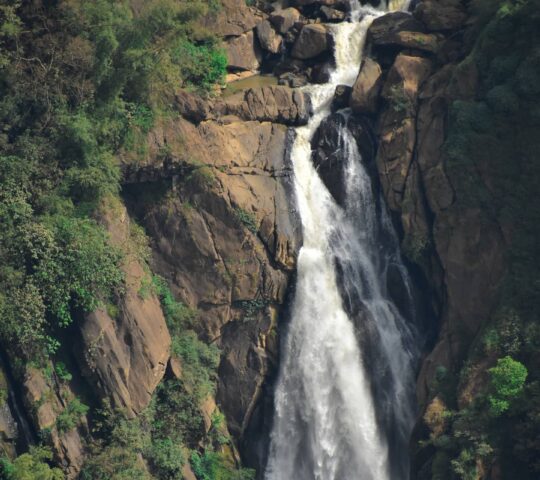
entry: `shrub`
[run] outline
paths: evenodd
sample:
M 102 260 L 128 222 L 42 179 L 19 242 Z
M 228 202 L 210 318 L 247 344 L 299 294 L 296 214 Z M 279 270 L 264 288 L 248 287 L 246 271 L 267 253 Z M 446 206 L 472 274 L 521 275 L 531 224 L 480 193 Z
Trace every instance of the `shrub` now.
M 258 232 L 257 220 L 253 214 L 239 207 L 235 209 L 235 215 L 238 221 L 243 225 L 250 231 L 255 234 Z
M 146 453 L 146 455 L 150 462 L 153 472 L 157 475 L 159 479 L 168 480 L 183 480 L 182 469 L 185 462 L 181 446 L 171 440 L 171 438 L 159 439 L 152 442 L 151 446 Z
M 510 407 L 510 401 L 516 397 L 522 392 L 528 373 L 526 367 L 521 363 L 508 356 L 498 360 L 496 366 L 489 370 L 491 386 L 493 393 L 488 396 L 490 411 L 493 416 L 498 416 L 505 412 Z
M 13 461 L 6 459 L 0 459 L 0 473 L 5 480 L 64 480 L 64 475 L 60 469 L 50 467 L 47 462 L 52 461 L 52 454 L 48 449 L 41 447 L 31 447 L 29 452 L 21 455 Z
M 66 432 L 72 430 L 80 423 L 81 417 L 88 413 L 89 407 L 80 402 L 80 399 L 75 398 L 70 401 L 63 411 L 57 416 L 56 420 L 56 424 L 58 431 L 62 432 Z

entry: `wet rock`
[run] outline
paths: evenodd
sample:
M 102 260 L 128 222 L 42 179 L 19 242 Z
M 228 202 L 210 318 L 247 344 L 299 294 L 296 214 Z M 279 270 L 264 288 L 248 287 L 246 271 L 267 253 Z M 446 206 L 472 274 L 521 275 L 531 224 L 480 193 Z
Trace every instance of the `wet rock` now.
M 271 53 L 278 53 L 281 49 L 282 41 L 282 37 L 272 28 L 271 24 L 267 19 L 257 25 L 256 30 L 259 41 L 262 48 L 267 51 Z
M 457 29 L 463 26 L 467 19 L 467 14 L 463 3 L 459 0 L 424 0 L 416 6 L 414 13 L 414 17 L 420 21 L 431 31 L 441 31 Z
M 299 59 L 308 59 L 313 58 L 329 50 L 331 46 L 329 36 L 326 27 L 320 24 L 310 24 L 303 26 L 291 52 L 292 56 Z
M 382 71 L 378 63 L 367 56 L 362 63 L 359 74 L 353 86 L 350 101 L 350 106 L 354 112 L 369 114 L 375 113 L 377 110 L 379 95 L 382 85 Z
M 314 135 L 311 142 L 313 153 L 313 162 L 321 178 L 331 194 L 340 205 L 344 205 L 345 197 L 344 179 L 345 175 L 343 151 L 342 138 L 339 131 L 346 125 L 353 135 L 358 145 L 363 162 L 369 164 L 372 160 L 375 150 L 369 125 L 364 119 L 353 116 L 348 118 L 336 112 L 323 120 Z
M 331 74 L 333 67 L 332 62 L 325 62 L 316 64 L 312 70 L 310 78 L 313 83 L 320 84 L 328 83 L 330 79 Z
M 335 89 L 334 97 L 332 101 L 332 110 L 339 110 L 347 107 L 350 99 L 352 88 L 346 85 L 338 85 Z
M 283 73 L 279 78 L 279 85 L 284 85 L 288 86 L 292 88 L 296 88 L 304 86 L 308 84 L 308 81 L 306 77 L 302 75 L 298 75 L 291 72 Z
M 320 10 L 322 16 L 326 21 L 331 22 L 339 22 L 344 20 L 346 16 L 346 13 L 340 10 L 333 8 L 325 6 L 322 6 Z
M 301 16 L 300 12 L 296 9 L 291 7 L 281 10 L 279 10 L 274 13 L 270 15 L 269 20 L 279 33 L 284 34 L 286 33 L 300 20 Z
M 334 7 L 346 8 L 349 3 L 345 0 L 293 0 L 293 4 L 300 7 L 314 5 Z
M 225 42 L 224 46 L 226 51 L 228 63 L 228 68 L 232 70 L 244 70 L 253 71 L 259 68 L 262 57 L 262 53 L 252 30 L 250 32 L 234 38 Z

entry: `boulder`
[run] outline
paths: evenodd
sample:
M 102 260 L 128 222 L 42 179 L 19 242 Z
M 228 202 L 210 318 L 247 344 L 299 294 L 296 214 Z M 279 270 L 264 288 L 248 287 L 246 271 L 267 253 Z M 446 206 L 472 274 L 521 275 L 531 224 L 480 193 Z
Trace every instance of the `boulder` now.
M 306 6 L 315 5 L 345 8 L 349 5 L 347 0 L 293 0 L 293 4 L 296 6 L 302 7 Z
M 313 68 L 311 72 L 310 79 L 312 83 L 321 84 L 328 83 L 330 79 L 331 73 L 333 69 L 333 64 L 328 61 L 323 63 L 317 63 Z
M 320 10 L 321 14 L 323 18 L 324 19 L 329 22 L 339 22 L 344 20 L 346 16 L 345 12 L 326 6 L 322 6 Z
M 229 40 L 225 42 L 225 47 L 228 63 L 228 68 L 231 70 L 245 70 L 252 71 L 258 69 L 262 58 L 261 51 L 254 34 L 253 31 L 247 33 Z
M 382 70 L 378 63 L 367 56 L 362 62 L 359 74 L 353 86 L 350 101 L 350 106 L 354 112 L 360 113 L 371 114 L 375 113 L 377 109 L 379 95 L 382 85 Z
M 269 17 L 269 20 L 279 33 L 284 34 L 286 33 L 300 20 L 301 16 L 300 12 L 296 9 L 291 7 L 282 10 L 278 10 Z
M 388 45 L 400 31 L 417 32 L 424 32 L 425 28 L 423 24 L 408 13 L 402 12 L 393 12 L 381 16 L 375 19 L 371 24 L 368 30 L 368 34 L 367 41 L 375 46 L 384 45 Z
M 399 31 L 378 44 L 385 45 L 384 41 L 388 42 L 387 44 L 409 49 L 414 49 L 424 51 L 430 53 L 437 53 L 444 38 L 441 34 L 428 34 L 419 32 L 403 31 Z
M 281 49 L 282 41 L 282 37 L 278 34 L 276 32 L 269 21 L 265 20 L 257 25 L 256 30 L 259 41 L 262 48 L 267 51 L 271 53 L 278 53 Z
M 431 71 L 432 66 L 432 62 L 425 58 L 401 54 L 397 57 L 392 67 L 389 72 L 382 91 L 382 96 L 388 100 L 392 101 L 396 101 L 396 91 L 399 90 L 410 102 L 415 103 L 418 97 L 420 87 L 427 78 Z
M 414 13 L 414 17 L 420 21 L 431 31 L 444 31 L 456 29 L 464 26 L 467 20 L 467 12 L 461 0 L 424 0 L 416 6 Z
M 185 118 L 195 123 L 199 123 L 204 120 L 207 119 L 210 114 L 210 108 L 209 103 L 196 94 L 188 92 L 185 90 L 178 90 L 175 95 L 175 106 L 179 113 Z
M 219 107 L 223 115 L 234 115 L 242 119 L 247 120 L 269 121 L 289 125 L 301 125 L 307 123 L 311 112 L 311 102 L 308 94 L 285 86 L 278 85 L 249 89 L 225 100 L 224 104 Z
M 292 56 L 299 59 L 308 59 L 313 58 L 329 50 L 331 46 L 329 36 L 326 27 L 320 24 L 309 24 L 303 26 L 291 52 Z

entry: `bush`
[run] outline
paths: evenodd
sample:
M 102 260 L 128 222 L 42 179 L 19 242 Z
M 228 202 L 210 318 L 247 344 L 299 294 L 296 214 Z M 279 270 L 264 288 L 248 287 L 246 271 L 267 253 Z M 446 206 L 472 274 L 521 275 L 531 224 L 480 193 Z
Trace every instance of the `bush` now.
M 488 396 L 490 411 L 493 416 L 498 416 L 505 412 L 510 407 L 510 401 L 517 397 L 523 390 L 528 373 L 527 368 L 521 363 L 507 356 L 497 361 L 497 365 L 489 370 L 491 386 L 493 393 Z
M 182 469 L 185 461 L 181 447 L 170 438 L 154 440 L 149 450 L 146 455 L 150 462 L 153 472 L 157 475 L 159 479 L 168 480 L 183 480 Z
M 0 473 L 5 480 L 64 480 L 64 475 L 60 469 L 50 467 L 47 462 L 52 461 L 52 454 L 49 450 L 42 447 L 31 447 L 29 452 L 21 455 L 12 462 L 5 458 L 0 460 Z
M 69 431 L 73 429 L 80 423 L 81 417 L 88 413 L 89 407 L 81 403 L 79 399 L 75 398 L 76 399 L 71 400 L 62 412 L 58 416 L 56 420 L 56 425 L 59 432 L 65 432 Z

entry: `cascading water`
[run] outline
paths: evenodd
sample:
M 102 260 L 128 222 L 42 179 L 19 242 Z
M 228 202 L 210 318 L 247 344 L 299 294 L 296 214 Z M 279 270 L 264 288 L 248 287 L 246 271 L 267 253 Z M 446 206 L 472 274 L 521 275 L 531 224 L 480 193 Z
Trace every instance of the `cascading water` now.
M 303 228 L 303 245 L 298 255 L 297 282 L 290 323 L 285 337 L 279 376 L 275 394 L 275 415 L 265 480 L 402 480 L 408 478 L 407 444 L 414 419 L 414 365 L 416 354 L 414 333 L 405 318 L 415 314 L 406 271 L 401 261 L 396 237 L 381 198 L 376 195 L 355 141 L 344 122 L 339 131 L 340 150 L 345 170 L 345 203 L 339 206 L 324 185 L 311 161 L 311 140 L 320 123 L 328 116 L 335 87 L 340 84 L 352 85 L 358 73 L 367 30 L 373 19 L 384 12 L 351 1 L 351 21 L 333 27 L 336 67 L 328 84 L 308 87 L 315 112 L 308 125 L 298 128 L 291 154 L 294 170 L 296 195 Z M 390 298 L 388 285 L 390 277 L 398 278 L 405 300 L 398 308 Z

